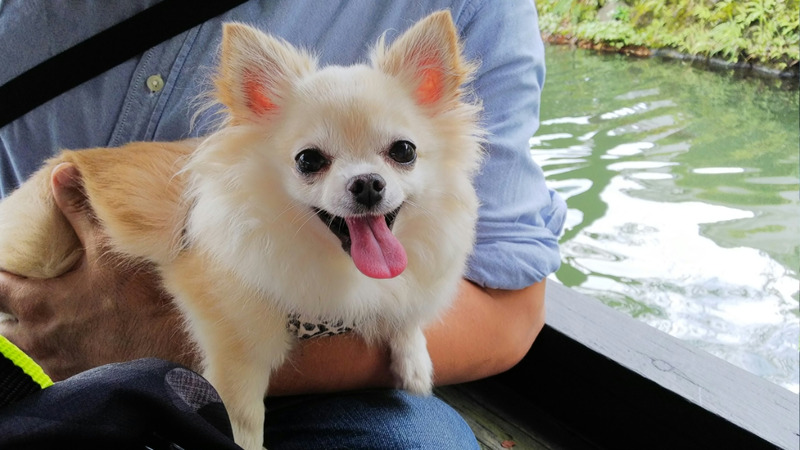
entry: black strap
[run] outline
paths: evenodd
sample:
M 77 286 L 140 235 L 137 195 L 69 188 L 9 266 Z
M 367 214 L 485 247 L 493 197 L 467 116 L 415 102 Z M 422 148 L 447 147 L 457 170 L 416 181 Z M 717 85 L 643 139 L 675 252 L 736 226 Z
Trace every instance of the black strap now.
M 159 3 L 104 31 L 58 54 L 25 72 L 0 87 L 0 127 L 4 126 L 40 105 L 162 42 L 241 4 L 247 0 L 164 0 Z

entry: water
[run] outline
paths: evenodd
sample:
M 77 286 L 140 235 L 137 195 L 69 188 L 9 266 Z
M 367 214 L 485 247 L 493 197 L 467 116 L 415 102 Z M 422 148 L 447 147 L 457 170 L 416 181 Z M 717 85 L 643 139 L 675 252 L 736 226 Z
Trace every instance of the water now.
M 798 346 L 800 342 L 800 280 L 799 125 L 798 93 L 763 80 L 738 78 L 735 74 L 709 72 L 684 63 L 606 55 L 556 46 L 547 47 L 548 75 L 542 101 L 542 126 L 530 143 L 532 155 L 546 173 L 549 184 L 565 197 L 570 208 L 562 241 L 563 266 L 553 278 L 653 326 L 798 393 Z

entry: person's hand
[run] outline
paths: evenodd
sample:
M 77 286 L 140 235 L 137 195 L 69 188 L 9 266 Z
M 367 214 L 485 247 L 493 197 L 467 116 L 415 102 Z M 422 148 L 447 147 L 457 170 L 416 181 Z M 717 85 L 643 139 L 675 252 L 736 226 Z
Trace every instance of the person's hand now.
M 46 280 L 25 279 L 0 271 L 0 310 L 14 318 L 0 322 L 0 332 L 40 364 L 48 375 L 56 381 L 99 365 L 145 357 L 159 357 L 192 366 L 197 364 L 177 310 L 161 287 L 159 279 L 152 266 L 145 264 L 132 264 L 108 251 L 102 231 L 94 220 L 80 188 L 80 175 L 75 167 L 69 164 L 62 164 L 53 170 L 52 187 L 56 203 L 75 230 L 84 248 L 84 255 L 74 267 L 62 276 Z

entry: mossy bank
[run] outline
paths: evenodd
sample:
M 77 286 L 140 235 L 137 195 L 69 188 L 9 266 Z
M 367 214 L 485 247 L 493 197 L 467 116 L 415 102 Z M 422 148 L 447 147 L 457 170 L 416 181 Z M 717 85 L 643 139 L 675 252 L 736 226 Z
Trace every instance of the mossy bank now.
M 717 66 L 741 69 L 753 69 L 763 74 L 786 77 L 797 77 L 800 58 L 800 2 L 796 0 L 537 0 L 541 31 L 549 42 L 572 43 L 585 47 L 648 56 L 653 54 L 676 58 L 704 61 Z

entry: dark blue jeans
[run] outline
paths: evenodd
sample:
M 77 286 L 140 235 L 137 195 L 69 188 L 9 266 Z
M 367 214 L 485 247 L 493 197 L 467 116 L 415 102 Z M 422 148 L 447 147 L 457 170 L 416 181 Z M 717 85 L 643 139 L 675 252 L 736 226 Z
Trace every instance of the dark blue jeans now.
M 235 449 L 227 415 L 216 392 L 202 377 L 178 365 L 154 359 L 145 359 L 132 362 L 105 366 L 85 372 L 25 398 L 0 410 L 0 449 L 94 448 L 135 449 Z M 288 397 L 267 400 L 265 445 L 270 449 L 477 449 L 478 445 L 469 427 L 453 409 L 435 397 L 418 397 L 396 390 L 368 390 L 341 394 Z

